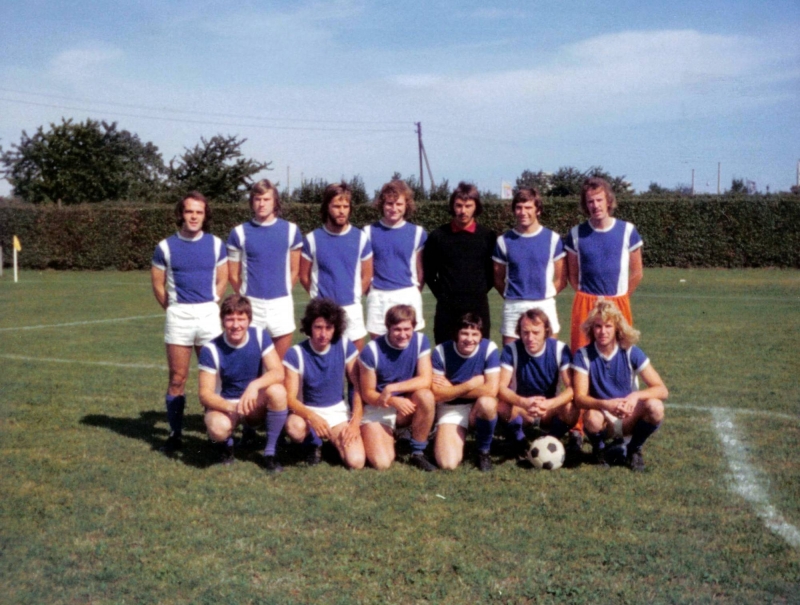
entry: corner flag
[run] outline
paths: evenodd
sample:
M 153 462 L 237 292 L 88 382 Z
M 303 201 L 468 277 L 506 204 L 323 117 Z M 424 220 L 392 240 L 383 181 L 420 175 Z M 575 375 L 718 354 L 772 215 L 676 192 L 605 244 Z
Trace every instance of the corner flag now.
M 18 267 L 17 254 L 22 250 L 21 245 L 19 240 L 17 236 L 13 234 L 13 263 L 14 283 L 18 283 Z

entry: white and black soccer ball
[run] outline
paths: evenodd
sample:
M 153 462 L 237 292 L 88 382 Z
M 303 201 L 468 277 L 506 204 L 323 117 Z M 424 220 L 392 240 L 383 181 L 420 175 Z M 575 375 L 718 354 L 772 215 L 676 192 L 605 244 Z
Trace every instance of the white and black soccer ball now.
M 555 470 L 563 466 L 565 459 L 565 448 L 559 440 L 552 436 L 544 436 L 532 441 L 526 456 L 535 469 Z

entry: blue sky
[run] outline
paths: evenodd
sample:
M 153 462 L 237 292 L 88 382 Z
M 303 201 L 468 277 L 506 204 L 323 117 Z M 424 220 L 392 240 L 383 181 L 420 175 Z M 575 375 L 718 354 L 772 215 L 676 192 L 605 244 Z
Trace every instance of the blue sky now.
M 716 192 L 718 161 L 724 190 L 734 177 L 755 180 L 759 189 L 786 190 L 794 183 L 800 152 L 800 4 L 795 0 L 674 2 L 545 0 L 496 2 L 440 1 L 391 3 L 348 0 L 325 2 L 141 2 L 6 0 L 0 12 L 5 31 L 0 42 L 0 145 L 7 149 L 22 133 L 64 118 L 111 120 L 159 147 L 166 161 L 206 137 L 221 133 L 248 138 L 243 151 L 252 158 L 271 162 L 275 170 L 262 175 L 296 187 L 301 177 L 332 180 L 360 174 L 372 192 L 398 170 L 405 176 L 419 172 L 414 122 L 422 122 L 423 138 L 435 180 L 468 180 L 494 191 L 526 169 L 552 172 L 563 166 L 602 166 L 614 175 L 624 175 L 641 191 L 652 181 L 668 187 L 690 183 L 693 168 L 697 192 Z M 2 180 L 0 194 L 9 193 L 9 184 Z

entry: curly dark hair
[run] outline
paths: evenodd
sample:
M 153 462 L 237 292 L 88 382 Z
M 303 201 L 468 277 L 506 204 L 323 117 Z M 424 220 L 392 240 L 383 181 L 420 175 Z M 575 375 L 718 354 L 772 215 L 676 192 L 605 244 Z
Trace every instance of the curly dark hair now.
M 316 319 L 321 317 L 334 326 L 334 333 L 333 340 L 338 341 L 346 329 L 347 323 L 347 318 L 344 310 L 332 300 L 327 298 L 317 298 L 310 301 L 305 310 L 304 316 L 301 321 L 301 332 L 310 337 L 312 333 L 312 325 Z

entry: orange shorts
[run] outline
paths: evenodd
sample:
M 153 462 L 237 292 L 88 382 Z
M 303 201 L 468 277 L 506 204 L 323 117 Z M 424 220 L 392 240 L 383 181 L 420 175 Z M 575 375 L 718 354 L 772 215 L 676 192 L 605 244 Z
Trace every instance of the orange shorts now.
M 578 291 L 575 295 L 572 308 L 571 323 L 570 346 L 573 354 L 580 348 L 589 344 L 589 341 L 581 330 L 581 325 L 586 319 L 598 300 L 601 296 L 593 295 Z M 633 325 L 629 294 L 619 296 L 602 296 L 607 300 L 614 302 L 630 325 Z

